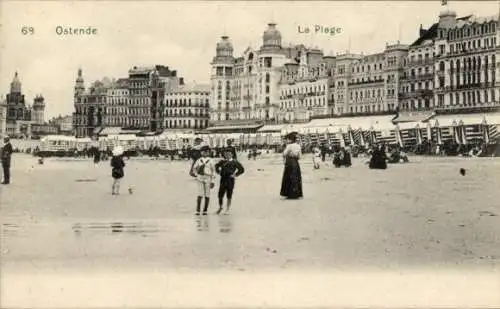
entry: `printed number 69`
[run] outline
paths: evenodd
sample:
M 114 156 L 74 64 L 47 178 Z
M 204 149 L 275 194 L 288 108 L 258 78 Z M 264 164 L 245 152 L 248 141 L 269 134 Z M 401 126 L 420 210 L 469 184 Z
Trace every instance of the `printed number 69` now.
M 34 32 L 34 27 L 31 27 L 25 26 L 23 27 L 22 27 L 21 31 L 23 35 L 33 35 L 35 31 Z

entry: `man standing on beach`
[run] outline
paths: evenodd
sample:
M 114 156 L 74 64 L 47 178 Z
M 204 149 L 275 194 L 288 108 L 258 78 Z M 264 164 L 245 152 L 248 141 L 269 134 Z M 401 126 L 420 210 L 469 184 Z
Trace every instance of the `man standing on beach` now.
M 5 137 L 4 140 L 4 146 L 2 147 L 1 156 L 1 160 L 3 172 L 3 182 L 0 184 L 4 184 L 6 185 L 10 183 L 10 174 L 11 158 L 13 150 L 9 137 Z

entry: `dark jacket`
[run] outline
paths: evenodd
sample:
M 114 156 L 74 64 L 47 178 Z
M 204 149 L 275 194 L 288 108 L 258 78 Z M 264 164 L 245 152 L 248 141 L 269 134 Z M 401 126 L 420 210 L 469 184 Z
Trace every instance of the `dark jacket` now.
M 231 179 L 231 175 L 235 174 L 236 177 L 244 173 L 245 170 L 243 166 L 237 161 L 233 159 L 234 160 L 222 160 L 220 161 L 215 165 L 215 169 L 217 173 L 221 176 L 221 181 Z
M 1 154 L 1 160 L 3 165 L 10 165 L 11 161 L 11 157 L 13 152 L 13 149 L 11 143 L 9 142 L 10 143 L 6 143 L 2 149 Z
M 123 160 L 122 156 L 113 156 L 110 164 L 112 168 L 112 177 L 115 178 L 120 178 L 124 177 L 124 171 L 125 163 Z

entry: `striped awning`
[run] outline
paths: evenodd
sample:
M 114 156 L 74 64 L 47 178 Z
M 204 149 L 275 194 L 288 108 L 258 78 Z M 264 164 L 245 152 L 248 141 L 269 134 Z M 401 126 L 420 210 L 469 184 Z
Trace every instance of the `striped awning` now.
M 430 120 L 433 126 L 436 126 L 436 122 L 441 127 L 445 127 L 452 126 L 454 121 L 458 124 L 461 120 L 464 125 L 478 125 L 484 123 L 485 119 L 487 124 L 500 124 L 500 113 L 478 113 L 476 114 L 468 114 L 446 115 L 440 115 L 434 117 Z
M 402 123 L 397 123 L 399 130 L 403 130 L 416 129 L 417 127 L 422 128 L 428 127 L 427 126 L 427 124 L 422 122 L 404 122 Z
M 402 112 L 398 114 L 398 116 L 393 121 L 394 123 L 415 122 L 421 122 L 425 121 L 429 119 L 434 116 L 433 112 Z
M 352 117 L 331 118 L 325 119 L 315 119 L 308 123 L 307 127 L 345 127 L 349 126 L 354 129 L 359 129 L 368 130 L 373 127 L 376 130 L 380 130 L 393 129 L 394 125 L 392 121 L 394 116 L 390 115 L 386 115 L 384 116 L 374 116 Z

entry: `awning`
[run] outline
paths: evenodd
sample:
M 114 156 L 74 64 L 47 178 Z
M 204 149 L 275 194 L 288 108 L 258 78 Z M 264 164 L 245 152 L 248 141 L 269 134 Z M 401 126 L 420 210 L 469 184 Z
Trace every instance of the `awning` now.
M 76 138 L 76 141 L 82 143 L 92 142 L 91 141 L 91 139 L 89 138 Z
M 281 130 L 287 125 L 282 124 L 280 125 L 264 125 L 262 128 L 258 129 L 258 132 L 281 132 Z
M 460 120 L 459 115 L 445 115 L 441 116 L 437 116 L 435 117 L 431 120 L 431 124 L 435 127 L 437 126 L 442 127 L 448 127 L 453 126 L 454 122 L 456 124 L 458 124 L 459 120 Z
M 303 130 L 309 123 L 299 123 L 297 124 L 288 124 L 283 127 L 281 131 L 281 134 L 285 135 L 286 134 L 293 132 L 301 133 Z
M 458 124 L 461 120 L 464 125 L 481 125 L 486 118 L 486 123 L 491 125 L 496 124 L 500 124 L 500 113 L 478 113 L 476 114 L 467 114 L 445 115 L 441 115 L 433 117 L 434 118 L 430 120 L 433 126 L 436 126 L 436 121 L 440 127 L 447 127 L 452 126 L 454 120 Z
M 413 122 L 424 122 L 428 120 L 433 117 L 434 113 L 432 112 L 402 112 L 398 114 L 398 116 L 393 121 L 394 123 Z
M 372 127 L 376 130 L 389 130 L 394 128 L 392 121 L 394 116 L 390 115 L 384 116 L 378 116 L 356 117 L 329 118 L 327 119 L 315 119 L 308 123 L 306 127 L 330 127 L 334 128 L 334 131 L 338 131 L 338 128 L 341 128 L 349 126 L 354 130 L 360 129 L 366 130 L 370 130 Z
M 96 134 L 100 134 L 100 132 L 104 129 L 101 127 L 97 127 L 95 128 L 94 128 L 93 132 L 94 136 Z
M 111 140 L 128 141 L 132 141 L 137 140 L 137 136 L 134 134 L 119 134 L 111 136 L 110 137 L 109 135 L 107 139 Z M 103 140 L 105 140 L 104 138 Z
M 417 121 L 419 122 L 405 122 L 397 123 L 398 128 L 401 130 L 406 130 L 413 129 L 417 128 L 417 125 L 420 129 L 425 128 L 426 128 L 428 124 L 423 122 Z
M 244 125 L 234 125 L 218 126 L 210 127 L 205 129 L 205 131 L 212 132 L 221 131 L 240 130 L 255 130 L 263 126 L 262 124 L 248 124 Z
M 138 134 L 144 131 L 138 130 L 131 130 L 123 129 L 118 133 L 121 134 Z
M 78 140 L 76 138 L 72 136 L 58 135 L 47 135 L 40 140 L 43 141 L 74 141 Z
M 119 127 L 106 127 L 98 134 L 101 135 L 112 135 L 121 134 L 119 133 L 123 130 Z

